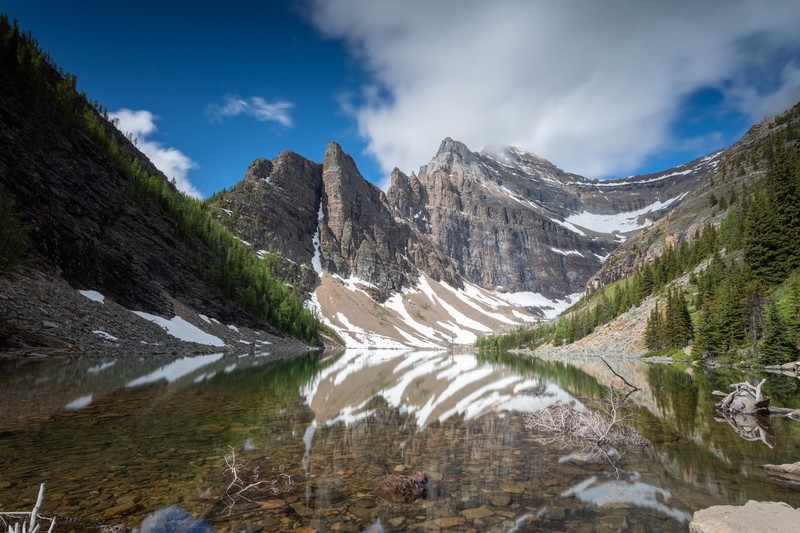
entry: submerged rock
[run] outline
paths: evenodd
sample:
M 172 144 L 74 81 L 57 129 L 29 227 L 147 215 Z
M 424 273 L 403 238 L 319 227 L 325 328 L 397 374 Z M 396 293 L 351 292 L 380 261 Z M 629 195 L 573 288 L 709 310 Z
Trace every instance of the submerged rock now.
M 397 503 L 411 503 L 420 498 L 425 498 L 427 495 L 429 478 L 424 472 L 418 472 L 413 476 L 408 476 L 395 473 L 385 475 L 378 479 L 376 491 L 383 498 L 389 501 Z

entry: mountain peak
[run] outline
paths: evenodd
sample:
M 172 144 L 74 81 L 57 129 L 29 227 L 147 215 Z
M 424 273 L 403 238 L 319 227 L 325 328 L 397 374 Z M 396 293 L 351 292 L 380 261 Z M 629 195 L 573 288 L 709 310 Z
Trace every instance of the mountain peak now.
M 244 180 L 249 181 L 254 181 L 262 179 L 267 179 L 271 174 L 273 170 L 273 165 L 271 161 L 264 158 L 258 158 L 249 165 L 244 177 Z
M 472 153 L 464 143 L 456 141 L 449 137 L 446 137 L 441 143 L 438 151 L 436 155 L 437 157 L 445 154 L 456 154 L 465 157 L 471 155 Z
M 506 165 L 521 168 L 533 165 L 553 168 L 557 168 L 553 163 L 529 151 L 513 146 L 489 146 L 480 151 L 480 156 L 488 157 Z
M 341 146 L 337 142 L 333 141 L 329 141 L 326 146 L 325 154 L 324 155 L 324 159 L 334 158 L 336 159 L 340 158 L 345 154 Z

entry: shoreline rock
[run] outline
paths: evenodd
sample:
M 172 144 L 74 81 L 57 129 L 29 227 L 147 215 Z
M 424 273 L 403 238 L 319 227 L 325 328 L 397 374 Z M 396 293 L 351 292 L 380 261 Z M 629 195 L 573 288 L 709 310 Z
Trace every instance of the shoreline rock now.
M 793 533 L 797 531 L 800 523 L 800 511 L 783 502 L 762 502 L 751 500 L 742 506 L 724 505 L 714 506 L 695 512 L 692 520 L 689 525 L 689 533 L 756 533 L 760 532 L 777 533 Z

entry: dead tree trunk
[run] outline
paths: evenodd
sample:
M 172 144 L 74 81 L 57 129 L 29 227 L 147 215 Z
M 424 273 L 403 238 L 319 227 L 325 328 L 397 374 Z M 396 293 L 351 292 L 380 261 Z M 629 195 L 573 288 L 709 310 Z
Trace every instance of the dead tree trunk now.
M 762 392 L 762 387 L 767 379 L 762 379 L 755 387 L 746 381 L 741 383 L 731 384 L 730 387 L 734 389 L 732 393 L 727 394 L 723 400 L 716 404 L 716 409 L 724 413 L 745 414 L 769 414 L 770 410 L 769 405 L 771 400 L 771 396 L 764 396 Z M 716 395 L 724 395 L 724 393 L 715 392 Z

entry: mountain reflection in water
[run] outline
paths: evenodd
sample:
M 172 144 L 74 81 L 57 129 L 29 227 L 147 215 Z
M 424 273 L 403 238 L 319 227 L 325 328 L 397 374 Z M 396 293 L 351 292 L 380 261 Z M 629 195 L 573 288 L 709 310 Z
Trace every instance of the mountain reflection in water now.
M 318 425 L 331 425 L 341 422 L 350 424 L 371 416 L 375 412 L 365 407 L 377 396 L 383 398 L 389 406 L 414 417 L 420 431 L 432 420 L 443 422 L 456 414 L 468 421 L 489 412 L 522 412 L 545 408 L 559 402 L 569 403 L 576 400 L 556 384 L 544 382 L 535 376 L 523 376 L 501 366 L 482 364 L 471 354 L 456 355 L 448 353 L 380 351 L 348 351 L 345 355 L 320 372 L 308 386 L 302 389 L 302 394 L 316 416 L 315 420 Z
M 793 462 L 800 458 L 800 422 L 778 419 L 752 433 L 715 420 L 713 390 L 762 375 L 650 364 L 640 361 L 611 361 L 617 373 L 643 389 L 633 395 L 636 428 L 654 443 L 643 454 L 627 454 L 615 466 L 582 462 L 580 453 L 543 446 L 523 427 L 521 412 L 545 408 L 557 402 L 572 402 L 578 408 L 595 407 L 606 386 L 620 383 L 599 359 L 546 360 L 503 354 L 482 355 L 421 352 L 347 351 L 341 354 L 297 355 L 284 360 L 247 354 L 220 354 L 167 358 L 0 360 L 0 510 L 29 510 L 39 482 L 48 483 L 43 511 L 150 530 L 172 525 L 211 530 L 417 531 L 444 529 L 491 531 L 569 531 L 601 524 L 650 531 L 685 531 L 693 511 L 713 504 L 741 504 L 750 499 L 784 501 L 800 507 L 799 494 L 773 482 L 758 465 Z M 266 477 L 280 468 L 292 475 L 293 490 L 256 503 L 240 502 L 229 515 L 218 504 L 227 484 L 224 458 L 233 446 L 241 463 L 260 468 Z M 428 497 L 407 505 L 382 501 L 375 493 L 375 481 L 389 471 L 408 475 L 423 470 L 431 480 Z M 779 406 L 800 406 L 795 378 L 768 375 L 765 389 Z

